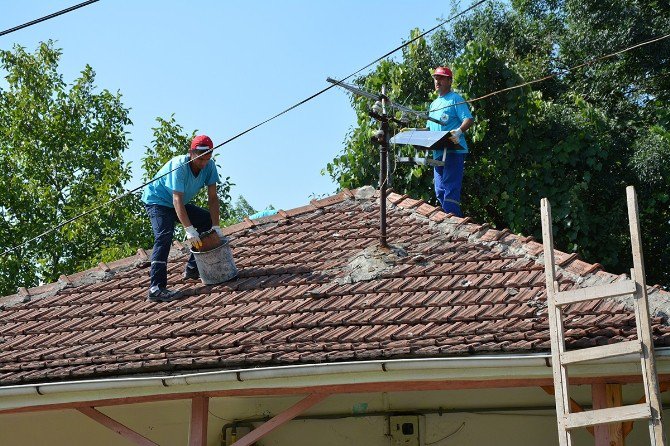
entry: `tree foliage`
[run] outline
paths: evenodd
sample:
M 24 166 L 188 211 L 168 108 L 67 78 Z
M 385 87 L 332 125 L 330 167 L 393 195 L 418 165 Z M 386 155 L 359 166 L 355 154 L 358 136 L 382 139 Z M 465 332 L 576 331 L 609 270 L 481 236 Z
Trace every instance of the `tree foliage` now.
M 138 193 L 130 194 L 78 219 L 68 222 L 71 218 L 125 194 L 124 186 L 130 179 L 130 166 L 121 158 L 129 143 L 126 130 L 131 123 L 128 109 L 121 103 L 121 94 L 98 89 L 95 85 L 95 72 L 87 65 L 70 85 L 57 70 L 61 52 L 51 41 L 41 44 L 33 54 L 18 46 L 11 51 L 0 51 L 0 66 L 5 75 L 7 88 L 0 88 L 0 163 L 3 167 L 0 191 L 0 250 L 4 251 L 52 229 L 57 229 L 0 257 L 0 295 L 13 294 L 19 286 L 28 287 L 57 280 L 61 274 L 70 274 L 96 265 L 101 261 L 111 261 L 134 254 L 138 247 L 150 247 L 153 243 L 151 227 Z M 186 153 L 192 134 L 186 134 L 172 116 L 168 121 L 159 118 L 152 143 L 143 159 L 144 179 L 148 179 L 173 155 Z M 231 184 L 227 177 L 218 188 L 222 209 L 222 220 L 228 216 Z M 198 197 L 199 204 L 207 206 L 205 195 Z
M 61 52 L 49 42 L 41 44 L 33 55 L 18 46 L 12 51 L 0 51 L 0 64 L 6 73 L 7 89 L 0 89 L 0 163 L 3 167 L 3 186 L 0 190 L 0 245 L 5 249 L 19 244 L 123 192 L 123 185 L 130 177 L 129 167 L 122 162 L 122 153 L 128 144 L 125 127 L 131 124 L 119 93 L 114 94 L 106 90 L 97 91 L 94 84 L 95 72 L 87 65 L 69 87 L 57 70 Z M 28 286 L 57 279 L 61 274 L 74 271 L 107 248 L 122 245 L 127 235 L 122 229 L 126 224 L 131 209 L 117 206 L 105 208 L 83 219 L 77 220 L 0 258 L 0 295 L 15 292 L 17 285 Z
M 634 185 L 638 191 L 645 249 L 648 259 L 647 271 L 650 283 L 670 284 L 670 273 L 665 266 L 670 260 L 670 177 L 666 163 L 670 154 L 668 98 L 670 87 L 670 39 L 663 40 L 610 58 L 599 59 L 606 54 L 670 33 L 670 13 L 667 2 L 636 0 L 609 1 L 587 0 L 517 0 L 509 2 L 493 2 L 434 34 L 429 43 L 421 39 L 405 48 L 400 61 L 387 60 L 379 64 L 373 73 L 356 80 L 361 87 L 378 92 L 384 83 L 393 100 L 423 111 L 435 96 L 429 70 L 438 65 L 450 65 L 454 72 L 454 88 L 468 100 L 545 76 L 555 77 L 471 102 L 475 124 L 468 134 L 471 154 L 467 158 L 462 202 L 465 213 L 476 219 L 528 235 L 540 236 L 539 199 L 547 196 L 552 204 L 557 248 L 578 253 L 588 261 L 601 263 L 614 272 L 626 272 L 631 265 L 625 193 L 625 185 Z M 378 183 L 378 156 L 368 140 L 376 124 L 367 116 L 368 101 L 356 98 L 351 101 L 358 115 L 357 124 L 346 137 L 344 151 L 324 169 L 343 188 Z M 435 203 L 430 169 L 403 165 L 396 168 L 393 189 Z M 565 69 L 589 61 L 586 66 L 569 71 Z
M 244 220 L 245 217 L 255 214 L 257 211 L 243 196 L 239 196 L 233 205 L 230 206 L 229 211 L 225 219 L 226 220 L 222 219 L 221 226 L 230 226 L 238 223 Z

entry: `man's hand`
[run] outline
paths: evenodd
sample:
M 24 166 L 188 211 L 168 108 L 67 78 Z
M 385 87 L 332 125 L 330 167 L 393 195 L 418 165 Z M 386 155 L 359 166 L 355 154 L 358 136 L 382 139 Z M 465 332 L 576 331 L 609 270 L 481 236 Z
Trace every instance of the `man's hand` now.
M 463 132 L 460 128 L 457 128 L 450 131 L 450 133 L 449 140 L 455 144 L 459 144 L 460 140 L 460 138 Z
M 187 240 L 191 245 L 197 249 L 199 249 L 202 247 L 202 243 L 200 239 L 198 231 L 192 225 L 185 228 L 186 236 L 187 236 Z
M 215 231 L 220 238 L 224 238 L 224 235 L 220 226 L 216 225 L 217 226 L 212 226 L 212 228 L 211 229 Z

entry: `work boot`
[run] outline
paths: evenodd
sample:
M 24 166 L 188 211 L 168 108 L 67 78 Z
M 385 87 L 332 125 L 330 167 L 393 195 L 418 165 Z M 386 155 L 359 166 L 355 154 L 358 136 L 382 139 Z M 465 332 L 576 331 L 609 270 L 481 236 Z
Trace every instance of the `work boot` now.
M 148 300 L 152 302 L 168 302 L 180 299 L 185 295 L 180 291 L 176 291 L 170 290 L 166 288 L 162 288 L 155 291 L 150 291 L 148 295 Z
M 183 274 L 183 278 L 186 279 L 191 279 L 196 280 L 200 279 L 200 274 L 198 268 L 191 268 L 187 266 Z

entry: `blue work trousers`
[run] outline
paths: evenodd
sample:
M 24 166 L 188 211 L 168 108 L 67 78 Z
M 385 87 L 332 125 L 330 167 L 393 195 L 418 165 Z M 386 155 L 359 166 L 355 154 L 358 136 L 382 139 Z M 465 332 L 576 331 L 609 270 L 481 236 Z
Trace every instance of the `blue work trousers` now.
M 151 282 L 150 287 L 166 288 L 167 284 L 167 261 L 174 234 L 175 224 L 178 220 L 176 212 L 174 208 L 152 204 L 147 204 L 145 207 L 150 219 L 155 239 L 153 250 L 151 257 L 151 267 L 150 272 Z M 201 233 L 210 230 L 212 226 L 210 213 L 206 210 L 191 204 L 185 204 L 187 214 L 193 226 Z M 193 254 L 191 254 L 188 262 L 187 267 L 192 268 L 197 268 Z
M 467 154 L 463 153 L 451 153 L 447 152 L 444 166 L 438 166 L 434 167 L 434 184 L 436 196 L 443 210 L 448 213 L 452 213 L 459 217 L 463 216 L 460 206 L 460 200 L 464 167 L 464 161 Z

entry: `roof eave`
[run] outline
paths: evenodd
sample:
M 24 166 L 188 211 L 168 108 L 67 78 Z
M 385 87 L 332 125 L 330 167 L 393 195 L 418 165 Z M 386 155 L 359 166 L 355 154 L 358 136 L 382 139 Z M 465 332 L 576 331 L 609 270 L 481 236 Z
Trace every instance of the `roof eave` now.
M 267 390 L 293 388 L 300 389 L 370 383 L 432 381 L 442 380 L 449 381 L 491 382 L 490 387 L 497 387 L 501 380 L 551 379 L 552 373 L 549 353 L 457 357 L 363 361 L 319 364 L 310 364 L 201 372 L 176 375 L 160 375 L 141 377 L 122 377 L 53 383 L 19 385 L 0 387 L 0 410 L 86 401 L 186 393 L 258 390 Z M 639 362 L 633 355 L 610 359 L 609 364 L 616 364 L 614 376 L 638 375 Z M 571 367 L 571 377 L 597 377 L 603 374 L 602 365 L 584 364 Z M 658 374 L 670 373 L 670 349 L 656 349 Z

